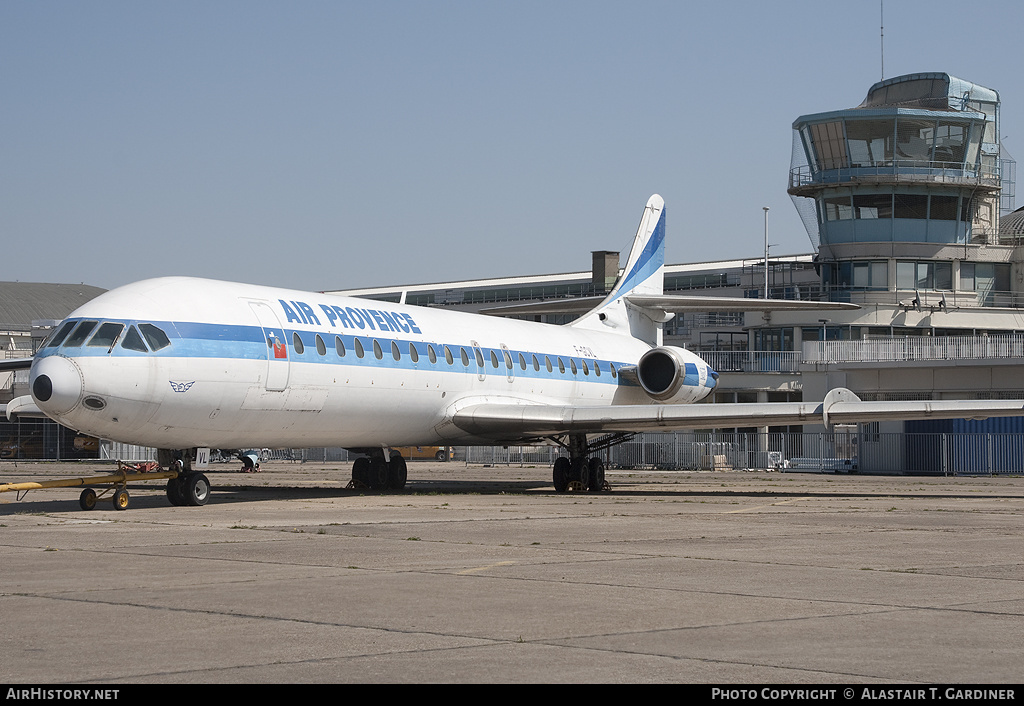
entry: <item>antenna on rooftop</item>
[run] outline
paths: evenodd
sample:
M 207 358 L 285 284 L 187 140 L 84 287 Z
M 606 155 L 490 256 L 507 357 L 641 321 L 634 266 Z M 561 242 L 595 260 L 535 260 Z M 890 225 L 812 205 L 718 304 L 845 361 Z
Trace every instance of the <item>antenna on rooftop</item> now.
M 880 40 L 881 62 L 881 80 L 884 80 L 884 0 L 880 0 Z

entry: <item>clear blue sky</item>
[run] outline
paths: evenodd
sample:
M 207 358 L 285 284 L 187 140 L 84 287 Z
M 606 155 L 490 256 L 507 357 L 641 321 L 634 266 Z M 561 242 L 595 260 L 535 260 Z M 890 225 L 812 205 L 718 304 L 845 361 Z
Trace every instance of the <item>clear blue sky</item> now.
M 111 287 L 151 276 L 186 274 L 318 290 L 589 269 L 591 249 L 625 250 L 651 192 L 666 198 L 669 263 L 758 256 L 763 248 L 763 206 L 769 206 L 773 254 L 809 252 L 812 247 L 786 191 L 793 120 L 800 115 L 856 106 L 881 74 L 878 0 L 660 2 L 542 1 L 202 1 L 148 2 L 0 0 L 0 226 L 5 280 L 75 282 Z M 1020 49 L 1024 7 L 1019 1 L 888 0 L 885 4 L 884 76 L 940 70 L 1000 91 L 1005 147 L 1024 163 L 1024 76 Z

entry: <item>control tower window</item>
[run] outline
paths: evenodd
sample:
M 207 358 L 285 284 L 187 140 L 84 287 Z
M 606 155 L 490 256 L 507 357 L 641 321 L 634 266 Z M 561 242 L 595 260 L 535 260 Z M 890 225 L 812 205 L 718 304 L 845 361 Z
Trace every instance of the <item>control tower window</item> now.
M 930 162 L 932 158 L 933 137 L 936 123 L 932 120 L 920 120 L 900 118 L 897 123 L 896 156 L 900 161 L 923 162 Z
M 835 121 L 826 123 L 819 123 L 811 125 L 812 139 L 817 155 L 817 165 L 819 170 L 830 170 L 842 168 L 848 166 L 846 155 L 843 126 L 842 122 Z
M 926 195 L 906 194 L 901 194 L 897 193 L 894 197 L 894 218 L 923 219 L 927 217 L 927 210 L 928 198 Z
M 844 196 L 840 197 L 827 197 L 824 199 L 825 211 L 825 216 L 828 221 L 847 220 L 853 218 L 853 210 L 850 196 Z
M 846 129 L 850 154 L 851 165 L 855 167 L 890 165 L 894 157 L 893 142 L 895 127 L 893 120 L 852 120 L 847 122 Z
M 857 219 L 865 219 L 892 218 L 892 194 L 855 194 L 853 197 L 854 211 Z

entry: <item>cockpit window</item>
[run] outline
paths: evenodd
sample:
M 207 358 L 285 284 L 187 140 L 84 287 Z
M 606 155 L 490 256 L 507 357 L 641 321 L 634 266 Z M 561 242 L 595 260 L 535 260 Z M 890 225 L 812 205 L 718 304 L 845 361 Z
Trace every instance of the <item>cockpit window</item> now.
M 43 348 L 52 347 L 56 347 L 60 345 L 70 332 L 77 322 L 73 321 L 67 321 L 54 332 L 44 345 Z
M 100 347 L 110 349 L 116 341 L 121 332 L 124 328 L 124 324 L 113 322 L 108 322 L 101 325 L 95 334 L 89 341 L 87 347 Z
M 125 334 L 121 343 L 121 347 L 130 350 L 142 352 L 148 352 L 145 344 L 140 335 L 134 326 L 130 326 Z
M 141 333 L 153 351 L 157 351 L 165 347 L 169 346 L 171 342 L 165 332 L 156 326 L 148 323 L 142 323 L 137 326 Z
M 97 325 L 98 321 L 82 321 L 67 340 L 65 344 L 68 347 L 74 347 L 81 346 L 88 336 Z

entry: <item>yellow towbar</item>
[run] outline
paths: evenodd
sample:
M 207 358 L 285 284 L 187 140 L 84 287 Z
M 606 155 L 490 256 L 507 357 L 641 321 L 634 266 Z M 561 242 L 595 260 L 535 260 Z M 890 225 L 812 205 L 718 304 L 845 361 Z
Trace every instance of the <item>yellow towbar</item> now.
M 80 507 L 84 510 L 90 510 L 94 508 L 99 497 L 111 491 L 114 508 L 118 510 L 126 510 L 129 504 L 129 495 L 126 487 L 129 482 L 148 480 L 176 479 L 179 475 L 178 471 L 138 472 L 130 469 L 119 463 L 119 468 L 116 473 L 94 476 L 30 482 L 0 484 L 0 492 L 17 492 L 19 501 L 28 490 L 96 485 L 110 485 L 98 495 L 95 489 L 87 486 L 81 494 L 79 500 Z

